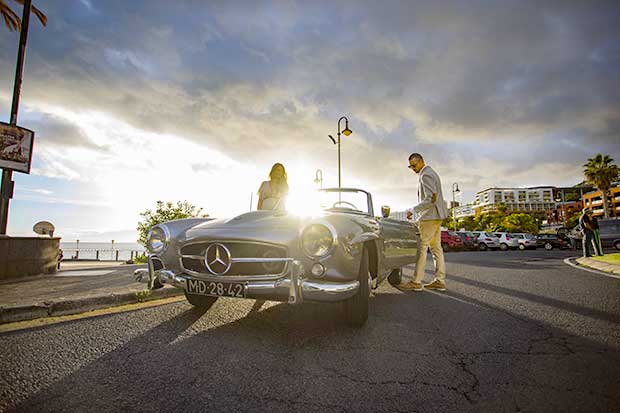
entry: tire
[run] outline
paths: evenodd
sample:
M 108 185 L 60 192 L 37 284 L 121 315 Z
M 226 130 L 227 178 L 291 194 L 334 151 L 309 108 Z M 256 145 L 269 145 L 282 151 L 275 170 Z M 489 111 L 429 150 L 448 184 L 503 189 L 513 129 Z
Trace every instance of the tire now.
M 500 246 L 500 250 L 505 251 L 507 251 L 509 249 L 507 244 L 503 243 L 501 243 Z
M 185 296 L 188 302 L 192 305 L 200 309 L 207 310 L 211 308 L 213 304 L 217 301 L 218 297 L 205 296 L 201 295 L 194 294 L 190 294 L 186 292 Z
M 388 277 L 388 281 L 392 286 L 396 286 L 402 283 L 402 272 L 401 268 L 399 268 L 392 270 L 392 271 Z
M 547 242 L 544 245 L 545 250 L 550 251 L 553 249 L 553 245 L 551 243 Z
M 486 244 L 482 243 L 480 243 L 479 246 L 479 250 L 482 251 L 486 251 L 488 248 Z
M 442 243 L 441 246 L 443 251 L 450 251 L 450 248 L 448 244 L 446 243 Z
M 526 249 L 525 245 L 523 244 L 519 244 L 518 249 L 523 251 L 524 250 Z
M 620 240 L 616 241 L 615 241 L 613 245 L 616 250 L 620 250 Z
M 344 312 L 345 322 L 352 327 L 361 327 L 366 323 L 368 316 L 368 306 L 370 290 L 369 289 L 370 287 L 368 283 L 369 275 L 369 267 L 368 252 L 365 246 L 363 250 L 358 276 L 359 286 L 358 290 L 354 296 L 344 301 Z

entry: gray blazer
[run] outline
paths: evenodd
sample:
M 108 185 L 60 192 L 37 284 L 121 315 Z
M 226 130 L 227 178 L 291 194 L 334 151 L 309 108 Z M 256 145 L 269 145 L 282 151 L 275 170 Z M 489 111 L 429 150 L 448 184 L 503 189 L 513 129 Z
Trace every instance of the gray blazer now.
M 430 166 L 426 165 L 420 172 L 419 177 L 419 195 L 420 203 L 413 209 L 419 216 L 419 221 L 432 220 L 442 220 L 449 217 L 449 212 L 443 197 L 441 183 L 439 176 Z M 435 198 L 433 203 L 433 194 L 435 194 Z

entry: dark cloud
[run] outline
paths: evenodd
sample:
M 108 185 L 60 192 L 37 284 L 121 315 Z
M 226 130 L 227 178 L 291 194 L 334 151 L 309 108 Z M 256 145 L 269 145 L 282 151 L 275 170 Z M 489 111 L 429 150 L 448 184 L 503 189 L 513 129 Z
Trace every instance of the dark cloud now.
M 271 159 L 285 156 L 293 147 L 313 164 L 325 163 L 325 153 L 330 153 L 326 134 L 335 134 L 335 121 L 343 114 L 349 115 L 357 138 L 347 143 L 348 173 L 382 185 L 406 185 L 410 176 L 397 172 L 405 155 L 418 148 L 456 168 L 467 167 L 471 185 L 481 184 L 493 171 L 484 170 L 495 161 L 500 172 L 517 177 L 521 168 L 536 168 L 543 164 L 578 162 L 591 152 L 604 151 L 619 159 L 618 140 L 620 109 L 620 7 L 617 2 L 458 1 L 333 3 L 329 2 L 140 2 L 112 1 L 85 3 L 47 2 L 50 27 L 32 29 L 28 54 L 24 98 L 79 110 L 103 111 L 136 127 L 159 133 L 173 133 L 220 150 L 236 159 Z M 51 119 L 43 119 L 38 127 L 63 145 L 86 142 L 78 130 L 64 130 Z M 1 48 L 0 91 L 8 95 L 13 48 Z M 2 45 L 16 39 L 5 31 L 0 32 Z M 443 172 L 451 176 L 451 167 Z
M 37 145 L 69 147 L 81 147 L 100 152 L 111 153 L 111 149 L 109 145 L 100 145 L 93 142 L 85 132 L 76 125 L 56 116 L 45 114 L 41 114 L 36 116 L 25 115 L 20 123 L 35 131 L 37 138 Z

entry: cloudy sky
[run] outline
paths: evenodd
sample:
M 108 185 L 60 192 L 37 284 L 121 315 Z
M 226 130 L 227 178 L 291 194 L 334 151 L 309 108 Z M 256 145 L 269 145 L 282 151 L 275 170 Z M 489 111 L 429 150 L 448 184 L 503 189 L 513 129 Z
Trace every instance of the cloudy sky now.
M 293 192 L 312 191 L 316 169 L 322 169 L 325 186 L 337 185 L 337 150 L 326 135 L 335 135 L 339 116 L 348 116 L 353 134 L 342 141 L 343 186 L 359 186 L 374 193 L 376 205 L 387 204 L 399 211 L 416 203 L 417 177 L 406 168 L 408 154 L 420 151 L 442 177 L 445 194 L 451 199 L 451 184 L 456 181 L 463 191 L 462 202 L 472 201 L 476 191 L 493 186 L 572 185 L 582 180 L 581 164 L 600 151 L 620 161 L 620 4 L 616 1 L 303 1 L 184 1 L 42 0 L 35 2 L 50 18 L 46 29 L 32 16 L 18 125 L 37 131 L 31 175 L 14 173 L 16 187 L 9 218 L 9 235 L 29 235 L 35 221 L 53 221 L 64 240 L 134 241 L 139 212 L 154 206 L 157 200 L 188 200 L 213 216 L 224 217 L 249 210 L 251 198 L 275 161 L 285 163 Z M 0 120 L 8 122 L 19 34 L 0 26 Z M 22 6 L 9 2 L 20 15 Z

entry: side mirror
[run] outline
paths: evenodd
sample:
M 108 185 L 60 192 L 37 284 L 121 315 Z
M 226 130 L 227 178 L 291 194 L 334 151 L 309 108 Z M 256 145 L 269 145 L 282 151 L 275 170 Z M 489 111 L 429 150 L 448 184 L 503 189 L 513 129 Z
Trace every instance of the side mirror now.
M 381 207 L 381 213 L 383 218 L 388 218 L 390 214 L 390 207 L 386 205 L 385 205 Z

